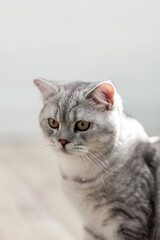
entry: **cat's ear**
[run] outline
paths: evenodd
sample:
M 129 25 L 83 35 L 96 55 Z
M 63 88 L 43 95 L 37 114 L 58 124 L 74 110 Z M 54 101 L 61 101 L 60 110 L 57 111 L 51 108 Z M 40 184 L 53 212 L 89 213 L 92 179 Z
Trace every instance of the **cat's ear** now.
M 86 95 L 87 99 L 91 99 L 90 100 L 95 102 L 98 106 L 103 108 L 104 109 L 111 109 L 114 103 L 114 98 L 115 90 L 112 83 L 109 81 L 105 81 L 107 82 L 102 82 L 100 83 L 95 87 Z
M 35 84 L 38 88 L 42 94 L 44 101 L 48 99 L 50 97 L 56 95 L 57 91 L 56 85 L 55 87 L 51 82 L 51 81 L 46 80 L 41 78 L 34 78 L 33 80 Z

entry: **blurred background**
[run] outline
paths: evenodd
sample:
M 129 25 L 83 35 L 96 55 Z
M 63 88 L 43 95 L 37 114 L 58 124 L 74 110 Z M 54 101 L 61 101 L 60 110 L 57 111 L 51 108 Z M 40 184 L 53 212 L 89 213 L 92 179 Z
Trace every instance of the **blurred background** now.
M 80 230 L 79 221 L 74 212 L 62 195 L 57 174 L 58 170 L 57 166 L 53 160 L 56 156 L 46 147 L 38 122 L 38 116 L 42 103 L 40 94 L 32 82 L 32 77 L 39 76 L 51 80 L 76 81 L 74 80 L 94 81 L 111 79 L 114 83 L 122 97 L 125 110 L 140 121 L 150 135 L 160 135 L 160 22 L 160 0 L 136 0 L 132 1 L 124 0 L 57 0 L 27 0 L 0 0 L 0 166 L 0 191 L 3 196 L 0 201 L 0 209 L 2 213 L 0 219 L 0 239 L 14 239 L 18 240 L 31 239 L 68 239 L 72 239 L 70 234 L 74 234 L 73 239 L 78 238 Z M 61 236 L 59 232 L 70 231 Z M 59 207 L 61 211 L 55 210 Z

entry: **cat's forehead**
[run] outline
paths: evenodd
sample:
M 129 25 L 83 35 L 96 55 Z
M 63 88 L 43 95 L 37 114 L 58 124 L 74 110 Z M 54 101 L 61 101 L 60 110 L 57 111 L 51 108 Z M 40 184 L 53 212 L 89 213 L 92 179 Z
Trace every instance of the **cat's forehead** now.
M 69 95 L 71 96 L 60 98 L 59 100 L 55 106 L 57 109 L 57 116 L 59 119 L 60 120 L 64 122 L 73 121 L 73 122 L 79 119 L 87 118 L 87 115 L 89 115 L 90 110 L 89 110 L 86 102 L 84 98 L 82 96 L 82 98 L 78 96 L 76 97 L 72 95 L 73 96 Z
M 61 122 L 75 121 L 78 119 L 86 119 L 88 115 L 88 117 L 92 115 L 91 111 L 89 108 L 88 104 L 85 99 L 87 85 L 86 83 L 86 88 L 82 88 L 82 86 L 78 88 L 75 86 L 76 87 L 70 86 L 72 87 L 66 86 L 65 88 L 65 86 L 61 88 L 56 96 L 49 101 L 47 105 L 49 108 L 49 110 L 50 114 L 58 120 L 63 121 Z
M 72 83 L 61 85 L 59 87 L 58 92 L 58 96 L 60 96 L 63 100 L 70 101 L 77 99 L 82 99 L 96 84 L 97 83 L 83 82 L 74 82 L 76 83 Z

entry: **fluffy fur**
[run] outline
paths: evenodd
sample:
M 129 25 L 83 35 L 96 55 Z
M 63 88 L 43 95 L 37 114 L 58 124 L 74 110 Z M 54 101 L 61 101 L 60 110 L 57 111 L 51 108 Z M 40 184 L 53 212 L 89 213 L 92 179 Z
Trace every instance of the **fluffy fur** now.
M 59 161 L 63 187 L 70 200 L 73 205 L 80 213 L 84 227 L 84 240 L 150 240 L 160 240 L 160 189 L 158 185 L 160 181 L 159 176 L 160 175 L 158 155 L 156 151 L 159 147 L 157 142 L 153 144 L 154 140 L 149 138 L 140 124 L 134 119 L 129 117 L 124 114 L 121 99 L 115 88 L 111 82 L 94 83 L 86 82 L 77 82 L 66 84 L 59 84 L 41 79 L 33 80 L 40 90 L 43 96 L 44 106 L 40 114 L 40 124 L 44 134 L 51 143 L 53 148 L 60 153 L 60 163 Z M 79 131 L 75 130 L 75 123 L 83 119 L 91 124 L 87 131 Z M 55 118 L 59 123 L 59 128 L 55 129 L 51 128 L 48 123 L 48 118 Z M 68 142 L 64 148 L 58 139 L 66 139 Z M 157 144 L 155 149 L 154 144 Z

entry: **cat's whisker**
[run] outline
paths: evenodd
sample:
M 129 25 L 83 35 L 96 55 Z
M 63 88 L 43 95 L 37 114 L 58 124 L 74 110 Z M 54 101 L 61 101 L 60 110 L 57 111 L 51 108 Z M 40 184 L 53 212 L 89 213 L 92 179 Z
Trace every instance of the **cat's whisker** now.
M 103 153 L 99 152 L 97 153 L 100 154 L 102 158 L 101 159 L 102 161 L 100 162 L 105 161 L 105 163 L 106 163 L 108 168 L 110 168 L 110 165 Z
M 88 155 L 88 161 L 89 159 L 92 161 L 90 161 L 91 163 L 93 168 L 90 169 L 94 169 L 98 174 L 101 178 L 103 183 L 104 184 L 105 184 L 104 181 L 104 179 L 100 172 L 98 167 L 96 165 L 94 161 L 94 159 L 91 159 L 90 158 Z M 95 173 L 94 175 L 96 175 Z M 86 155 L 86 157 L 87 157 L 87 156 Z
M 90 163 L 89 166 L 90 169 L 93 174 L 94 175 L 95 175 L 97 174 L 93 171 L 96 170 L 94 165 L 93 164 L 93 163 L 87 154 L 85 156 L 87 160 L 88 161 L 85 161 Z M 90 166 L 91 164 L 93 167 L 93 168 Z
M 103 170 L 106 174 L 108 174 L 109 170 L 108 169 L 109 167 L 105 165 L 102 161 L 99 161 L 99 159 L 95 157 L 92 153 L 90 153 L 94 162 L 95 160 L 96 162 Z M 105 175 L 105 179 L 107 176 L 107 175 Z
M 87 168 L 89 172 L 90 171 L 88 165 L 87 165 L 83 155 L 81 156 L 80 156 L 83 163 Z
M 103 175 L 102 175 L 100 170 L 96 164 L 97 164 L 102 167 L 98 161 L 96 160 L 99 160 L 94 158 L 94 155 L 91 154 L 91 152 L 88 152 L 89 155 L 90 153 L 90 158 L 92 161 L 92 163 L 96 169 L 101 178 L 104 185 L 105 185 L 105 184 L 104 180 Z
M 89 173 L 91 172 L 91 176 L 93 173 L 93 176 L 96 176 L 96 172 L 97 170 L 94 165 L 90 158 L 86 155 L 88 154 L 83 155 L 83 157 L 87 159 L 84 159 L 84 161 L 88 167 Z
M 80 161 L 83 168 L 84 165 L 83 158 L 80 158 Z
M 112 137 L 114 138 L 115 144 L 122 145 L 124 144 L 119 141 L 119 136 L 115 137 L 114 134 Z M 118 151 L 118 150 L 119 149 L 115 150 Z
M 97 157 L 95 155 L 93 155 L 93 153 L 89 152 L 91 156 L 102 166 L 103 165 L 105 167 L 105 170 L 108 169 L 110 166 L 108 162 L 105 158 L 104 156 L 101 156 L 101 158 L 99 158 L 100 156 L 99 157 Z M 105 161 L 106 164 L 105 165 L 103 161 Z M 107 164 L 107 165 L 106 165 Z

